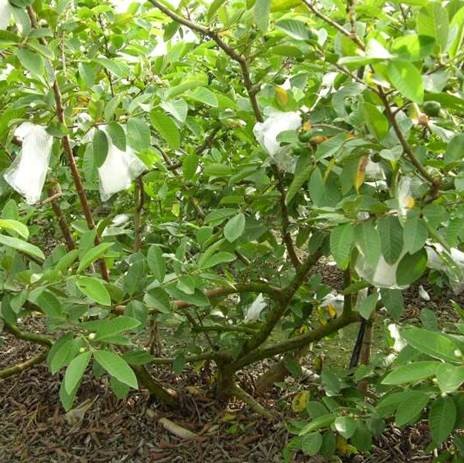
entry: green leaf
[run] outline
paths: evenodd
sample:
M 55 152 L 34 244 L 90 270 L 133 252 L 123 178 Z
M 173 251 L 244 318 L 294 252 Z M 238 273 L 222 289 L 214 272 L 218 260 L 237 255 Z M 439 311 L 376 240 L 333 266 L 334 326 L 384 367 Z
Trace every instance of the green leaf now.
M 0 234 L 0 244 L 10 247 L 16 250 L 36 258 L 43 260 L 45 259 L 45 255 L 43 253 L 38 247 L 20 239 Z
M 135 151 L 139 152 L 148 149 L 151 145 L 151 139 L 150 130 L 148 126 L 144 120 L 136 118 L 130 118 L 127 123 L 127 144 L 132 147 Z
M 464 366 L 455 366 L 453 365 L 440 363 L 437 369 L 436 374 L 437 381 L 441 392 L 446 394 L 454 392 L 464 383 Z
M 215 94 L 210 90 L 204 87 L 198 87 L 187 95 L 188 97 L 194 100 L 209 106 L 216 108 L 218 107 L 218 100 Z
M 81 259 L 78 267 L 77 272 L 81 272 L 90 266 L 94 262 L 100 258 L 105 254 L 108 249 L 112 247 L 114 243 L 104 242 L 99 244 L 95 247 L 87 251 Z
M 40 293 L 37 299 L 37 303 L 46 315 L 50 318 L 58 318 L 63 316 L 63 309 L 61 304 L 57 297 L 49 290 L 45 290 Z
M 173 117 L 181 123 L 184 123 L 186 120 L 188 112 L 188 104 L 182 98 L 177 100 L 171 100 L 161 103 L 160 107 L 173 116 Z
M 396 280 L 398 285 L 403 286 L 407 286 L 411 284 L 417 280 L 422 276 L 426 269 L 427 265 L 427 253 L 424 248 L 419 251 L 413 254 L 406 253 L 399 263 L 396 272 Z
M 101 280 L 99 278 L 79 276 L 76 282 L 77 286 L 83 294 L 99 304 L 106 306 L 111 306 L 111 299 L 109 294 L 106 288 Z
M 62 381 L 60 387 L 59 394 L 60 400 L 62 404 L 65 411 L 69 411 L 71 409 L 75 399 L 80 383 L 79 381 L 78 383 L 71 393 L 67 393 L 65 386 L 64 381 Z
M 110 122 L 107 127 L 108 134 L 111 140 L 115 147 L 124 152 L 126 151 L 126 135 L 124 130 L 122 126 L 116 122 Z
M 417 16 L 417 21 L 416 28 L 419 35 L 424 36 L 432 37 L 443 51 L 448 43 L 449 25 L 449 20 L 447 10 L 441 4 L 441 2 L 435 1 L 430 1 L 427 5 L 422 8 Z
M 134 366 L 147 364 L 153 360 L 153 355 L 152 355 L 147 352 L 143 350 L 139 350 L 141 351 L 134 351 L 128 352 L 123 355 L 124 360 L 126 360 L 130 365 L 134 365 Z
M 464 7 L 461 7 L 455 14 L 452 18 L 451 22 L 450 27 L 449 35 L 451 40 L 448 45 L 448 53 L 453 59 L 461 48 L 464 40 Z
M 130 70 L 129 66 L 125 63 L 121 61 L 117 61 L 114 59 L 110 59 L 105 57 L 101 57 L 93 60 L 98 63 L 104 67 L 108 71 L 115 76 L 119 78 L 125 78 L 129 76 Z
M 119 316 L 112 319 L 91 321 L 81 324 L 88 330 L 95 331 L 95 341 L 103 341 L 124 332 L 132 330 L 140 326 L 140 321 L 128 316 Z
M 114 352 L 102 350 L 97 350 L 94 354 L 95 360 L 99 363 L 101 367 L 120 382 L 134 389 L 138 389 L 137 379 L 134 372 L 126 361 L 120 356 Z
M 55 270 L 59 272 L 66 272 L 73 264 L 77 259 L 79 255 L 79 250 L 75 249 L 73 249 L 63 256 L 57 263 L 55 267 Z
M 336 431 L 340 434 L 346 439 L 351 438 L 355 432 L 357 428 L 357 423 L 354 418 L 346 416 L 340 416 L 335 419 L 334 424 Z
M 382 253 L 387 263 L 392 264 L 396 263 L 402 252 L 403 248 L 403 230 L 398 218 L 395 216 L 386 216 L 378 220 L 378 229 L 381 241 L 381 245 Z
M 355 227 L 355 234 L 356 246 L 365 259 L 367 264 L 370 266 L 375 267 L 381 255 L 381 243 L 379 234 L 372 220 L 365 221 Z
M 405 397 L 400 403 L 397 409 L 395 416 L 395 421 L 398 426 L 402 426 L 410 423 L 415 421 L 420 417 L 423 410 L 428 403 L 430 399 L 429 395 L 423 392 L 417 391 L 407 391 L 408 393 Z
M 403 232 L 404 248 L 409 254 L 413 254 L 420 250 L 424 247 L 426 239 L 428 238 L 428 231 L 427 226 L 422 218 L 415 216 L 408 216 L 403 226 Z
M 186 156 L 185 156 L 182 161 L 182 167 L 183 175 L 186 180 L 192 180 L 194 177 L 196 173 L 198 167 L 199 161 L 199 156 L 195 154 L 191 154 Z
M 399 320 L 400 317 L 404 309 L 404 302 L 401 290 L 397 289 L 382 288 L 380 289 L 381 297 L 382 301 L 390 316 L 395 320 Z
M 15 220 L 7 219 L 0 219 L 0 229 L 4 229 L 8 231 L 12 231 L 16 233 L 26 240 L 29 238 L 29 231 L 27 226 L 22 223 Z
M 97 65 L 93 63 L 80 62 L 78 65 L 79 76 L 85 85 L 90 88 L 95 84 L 97 73 Z
M 460 350 L 460 346 L 453 340 L 449 337 L 443 334 L 438 332 L 415 327 L 409 327 L 402 330 L 401 334 L 408 344 L 420 352 L 428 355 L 434 358 L 454 363 L 460 363 L 462 354 Z
M 357 303 L 356 309 L 361 315 L 365 320 L 369 319 L 371 315 L 374 311 L 375 310 L 378 298 L 378 293 L 374 293 L 369 295 L 358 304 Z
M 27 69 L 34 77 L 42 77 L 44 73 L 44 61 L 42 57 L 39 53 L 23 48 L 17 49 L 17 56 L 23 67 Z
M 101 167 L 104 163 L 108 154 L 109 146 L 107 136 L 104 131 L 97 129 L 94 134 L 92 144 L 93 151 L 95 163 L 95 165 L 97 168 Z
M 424 96 L 424 86 L 422 76 L 416 67 L 410 62 L 402 60 L 395 60 L 390 62 L 387 68 L 387 74 L 389 79 L 392 84 L 400 93 L 404 97 L 416 103 L 422 103 Z
M 233 242 L 239 238 L 243 233 L 245 229 L 245 215 L 242 213 L 240 213 L 228 220 L 224 228 L 224 236 L 229 242 Z
M 168 144 L 172 149 L 178 149 L 180 146 L 180 133 L 174 121 L 170 117 L 159 111 L 153 110 L 150 115 L 152 124 L 161 136 Z
M 73 333 L 69 333 L 57 339 L 49 351 L 47 355 L 47 361 L 51 373 L 54 374 L 67 364 L 78 354 L 79 350 L 79 346 L 77 342 L 73 338 Z
M 464 134 L 458 134 L 453 137 L 449 142 L 444 156 L 445 163 L 449 164 L 457 161 L 461 161 L 464 157 Z
M 352 224 L 348 223 L 349 224 L 339 225 L 333 229 L 330 235 L 330 251 L 340 269 L 346 269 L 349 265 L 354 239 L 354 228 Z
M 153 273 L 156 279 L 161 283 L 164 281 L 166 272 L 166 266 L 165 259 L 161 250 L 160 246 L 156 245 L 150 245 L 147 255 L 147 262 L 150 269 Z
M 199 266 L 203 269 L 211 268 L 217 265 L 231 262 L 235 260 L 235 255 L 228 252 L 221 251 L 209 256 L 204 260 L 200 258 L 199 262 Z
M 254 16 L 257 27 L 263 32 L 267 31 L 269 24 L 269 20 L 271 5 L 271 0 L 256 0 L 254 8 Z
M 331 425 L 335 420 L 335 416 L 332 414 L 326 414 L 318 417 L 313 420 L 308 424 L 299 432 L 299 437 L 304 435 L 327 427 Z
M 389 125 L 388 121 L 381 111 L 376 106 L 372 104 L 367 102 L 363 102 L 361 107 L 364 120 L 371 134 L 379 140 L 383 139 L 387 134 L 389 129 Z
M 126 398 L 128 394 L 130 389 L 127 385 L 122 383 L 119 381 L 113 376 L 111 376 L 110 381 L 110 385 L 113 392 L 118 399 L 121 400 Z
M 441 363 L 437 361 L 420 361 L 412 363 L 406 365 L 402 365 L 396 368 L 383 379 L 382 384 L 391 385 L 397 385 L 415 382 L 434 376 Z
M 308 157 L 305 156 L 298 161 L 297 166 L 293 179 L 287 191 L 285 201 L 288 206 L 295 196 L 300 190 L 304 184 L 310 177 L 313 168 L 309 161 Z
M 20 8 L 25 8 L 33 3 L 34 0 L 9 0 L 9 3 L 14 6 Z
M 456 422 L 457 414 L 456 406 L 452 397 L 441 397 L 435 400 L 430 407 L 429 422 L 433 442 L 437 447 L 443 443 L 446 440 L 453 430 Z
M 63 379 L 65 391 L 69 394 L 73 392 L 79 383 L 89 363 L 91 356 L 91 352 L 84 352 L 75 357 L 69 364 L 67 368 Z
M 292 19 L 285 19 L 277 22 L 276 25 L 277 28 L 282 30 L 289 36 L 294 39 L 299 40 L 307 40 L 311 38 L 312 34 L 310 30 L 307 25 L 303 22 L 298 20 Z
M 313 456 L 317 455 L 322 445 L 323 439 L 322 434 L 318 432 L 310 433 L 304 435 L 301 439 L 301 448 L 304 454 L 309 456 Z
M 207 12 L 207 16 L 208 22 L 214 17 L 217 11 L 226 1 L 227 0 L 214 0 L 210 5 Z

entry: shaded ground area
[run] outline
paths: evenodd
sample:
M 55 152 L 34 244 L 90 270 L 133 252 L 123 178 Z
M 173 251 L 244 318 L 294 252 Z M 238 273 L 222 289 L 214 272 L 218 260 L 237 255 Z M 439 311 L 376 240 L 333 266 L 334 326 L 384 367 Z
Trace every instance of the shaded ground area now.
M 282 462 L 282 450 L 289 438 L 283 419 L 291 417 L 290 405 L 291 395 L 278 406 L 272 396 L 263 401 L 268 407 L 280 408 L 283 413 L 288 401 L 288 409 L 280 423 L 270 423 L 255 415 L 240 403 L 231 403 L 226 409 L 218 407 L 213 397 L 207 396 L 208 384 L 201 385 L 201 378 L 193 372 L 179 378 L 165 377 L 167 384 L 177 379 L 177 386 L 182 395 L 182 411 L 173 412 L 149 402 L 148 397 L 142 393 L 131 394 L 125 401 L 117 400 L 102 381 L 85 380 L 80 392 L 76 410 L 66 414 L 60 406 L 58 396 L 59 378 L 50 376 L 45 365 L 40 365 L 12 378 L 0 382 L 0 461 L 4 463 L 27 462 L 135 462 L 230 462 L 234 463 L 257 462 Z M 427 433 L 416 428 L 400 431 L 392 428 L 377 442 L 373 454 L 367 458 L 356 456 L 343 460 L 349 462 L 407 462 L 418 456 L 421 461 L 429 461 L 417 449 L 426 447 Z M 34 347 L 6 335 L 0 353 L 0 367 L 24 359 L 37 352 Z M 162 426 L 163 417 L 197 434 L 197 438 L 186 442 Z M 324 460 L 299 455 L 297 461 L 320 463 Z
M 239 402 L 230 403 L 226 408 L 221 408 L 210 394 L 211 387 L 207 376 L 192 371 L 178 377 L 165 369 L 159 371 L 160 379 L 169 384 L 174 384 L 181 395 L 182 409 L 174 412 L 150 402 L 144 393 L 134 393 L 121 402 L 113 396 L 104 382 L 87 379 L 82 386 L 75 410 L 66 415 L 59 403 L 58 393 L 60 377 L 51 377 L 45 365 L 40 365 L 12 378 L 0 382 L 0 463 L 29 462 L 112 462 L 171 462 L 175 463 L 192 462 L 270 463 L 283 461 L 281 453 L 289 438 L 285 425 L 285 418 L 292 418 L 291 406 L 292 394 L 280 391 L 280 401 L 277 389 L 260 402 L 269 408 L 278 409 L 282 414 L 282 421 L 270 423 L 257 416 Z M 372 455 L 365 457 L 358 455 L 347 457 L 342 461 L 356 463 L 377 463 L 418 461 L 427 462 L 432 459 L 422 453 L 429 440 L 427 427 L 421 424 L 417 427 L 400 430 L 391 427 L 376 443 Z M 418 321 L 422 308 L 432 308 L 445 323 L 453 319 L 447 296 L 436 294 L 429 303 L 420 298 L 416 287 L 406 292 L 405 302 L 407 318 Z M 37 353 L 39 348 L 18 340 L 5 333 L 0 333 L 0 368 L 28 358 Z M 184 441 L 163 425 L 163 418 L 197 434 L 193 440 Z M 337 351 L 342 365 L 348 359 L 356 330 L 354 326 L 343 338 L 347 341 Z M 253 376 L 265 366 L 261 365 L 250 372 L 246 372 L 241 376 L 242 386 L 252 392 Z M 332 284 L 340 279 L 340 274 L 334 267 L 321 269 L 324 280 Z M 297 462 L 323 463 L 322 459 L 298 455 Z M 296 391 L 300 386 L 292 382 L 287 392 Z M 40 330 L 40 323 L 33 321 L 30 330 Z

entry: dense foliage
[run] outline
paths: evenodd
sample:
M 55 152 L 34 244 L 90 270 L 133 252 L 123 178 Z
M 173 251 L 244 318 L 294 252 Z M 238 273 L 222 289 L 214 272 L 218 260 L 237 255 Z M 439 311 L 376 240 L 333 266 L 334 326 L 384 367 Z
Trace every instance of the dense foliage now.
M 353 323 L 361 326 L 349 368 L 342 370 L 324 362 L 316 398 L 300 393 L 296 406 L 302 419 L 289 425 L 294 436 L 284 454 L 288 461 L 297 449 L 311 455 L 367 451 L 390 419 L 401 427 L 428 416 L 432 437 L 431 452 L 453 436 L 454 444 L 438 458 L 463 461 L 464 441 L 455 431 L 463 425 L 464 342 L 462 321 L 444 332 L 429 311 L 421 327 L 409 325 L 403 315 L 403 291 L 425 275 L 435 286 L 461 292 L 464 262 L 460 247 L 464 238 L 463 87 L 464 1 L 324 0 L 223 0 L 170 3 L 153 0 L 117 7 L 109 1 L 79 0 L 0 0 L 0 167 L 4 172 L 1 185 L 1 316 L 5 329 L 18 337 L 44 346 L 44 352 L 29 361 L 0 371 L 4 378 L 47 358 L 51 374 L 64 373 L 59 397 L 65 409 L 71 409 L 88 366 L 96 378 L 106 377 L 118 398 L 141 386 L 166 405 L 177 406 L 175 386 L 158 382 L 151 365 L 163 365 L 180 373 L 188 364 L 208 368 L 219 401 L 235 395 L 269 419 L 275 416 L 237 384 L 236 373 L 270 357 L 278 362 L 258 380 L 258 393 L 298 371 L 309 346 Z M 316 267 L 332 258 L 345 275 L 340 295 L 321 280 Z M 370 361 L 368 343 L 374 322 L 381 327 L 391 347 L 390 356 Z M 23 322 L 40 312 L 48 334 L 29 332 Z M 148 338 L 152 345 L 151 353 L 142 347 Z

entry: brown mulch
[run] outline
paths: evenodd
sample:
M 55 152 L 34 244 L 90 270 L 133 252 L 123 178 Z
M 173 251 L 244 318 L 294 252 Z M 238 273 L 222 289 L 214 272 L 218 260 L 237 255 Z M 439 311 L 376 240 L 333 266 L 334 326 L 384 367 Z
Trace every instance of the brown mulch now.
M 270 463 L 282 461 L 282 451 L 289 438 L 284 421 L 271 423 L 255 415 L 240 403 L 232 403 L 222 409 L 208 393 L 209 387 L 199 376 L 191 372 L 182 377 L 167 378 L 173 373 L 160 370 L 160 378 L 168 383 L 177 380 L 176 386 L 181 395 L 182 410 L 172 411 L 150 402 L 144 393 L 133 393 L 125 400 L 117 400 L 103 381 L 87 379 L 81 388 L 74 412 L 66 414 L 59 403 L 58 393 L 60 377 L 49 375 L 46 365 L 39 365 L 19 375 L 0 382 L 0 463 L 28 462 L 41 463 L 67 462 L 90 463 L 148 462 L 199 463 Z M 347 457 L 344 461 L 356 463 L 379 463 L 419 461 L 424 462 L 432 461 L 417 451 L 426 446 L 427 432 L 416 428 L 401 430 L 391 428 L 377 441 L 372 456 Z M 5 334 L 0 334 L 0 367 L 25 359 L 37 352 L 37 348 Z M 164 417 L 197 434 L 197 439 L 182 440 L 166 430 L 158 421 Z M 297 455 L 297 462 L 323 463 L 323 459 Z M 267 404 L 269 408 L 274 404 L 271 398 Z
M 99 463 L 139 462 L 200 463 L 270 463 L 283 461 L 281 453 L 289 438 L 284 421 L 269 423 L 238 402 L 231 403 L 225 408 L 220 406 L 211 395 L 207 376 L 191 371 L 178 377 L 167 369 L 159 370 L 159 379 L 167 384 L 174 384 L 181 397 L 181 409 L 173 411 L 150 402 L 144 392 L 133 392 L 124 400 L 117 400 L 104 382 L 87 378 L 80 390 L 75 411 L 66 415 L 59 402 L 58 392 L 61 377 L 49 375 L 46 365 L 42 364 L 13 377 L 0 382 L 0 463 L 32 462 Z M 431 462 L 431 458 L 422 453 L 429 440 L 427 427 L 420 424 L 416 427 L 399 430 L 391 426 L 376 442 L 371 455 L 346 457 L 343 461 L 357 463 Z M 449 295 L 432 293 L 431 288 L 426 287 L 434 300 L 427 302 L 419 299 L 416 285 L 405 292 L 405 318 L 418 319 L 423 308 L 430 308 L 438 313 L 440 321 L 455 319 L 449 303 Z M 0 368 L 28 359 L 39 351 L 40 347 L 29 344 L 0 331 Z M 164 417 L 198 435 L 194 440 L 183 440 L 166 430 L 158 421 Z M 319 269 L 324 282 L 336 287 L 342 279 L 340 273 L 334 266 Z M 27 329 L 41 332 L 41 322 L 30 317 Z M 297 455 L 297 462 L 322 463 L 323 459 Z M 239 376 L 245 388 L 254 381 L 248 378 L 250 372 L 244 372 Z M 269 409 L 276 406 L 276 396 L 260 401 Z M 464 295 L 454 300 L 464 305 Z M 253 373 L 264 368 L 265 364 L 257 365 Z M 290 411 L 286 418 L 292 418 Z

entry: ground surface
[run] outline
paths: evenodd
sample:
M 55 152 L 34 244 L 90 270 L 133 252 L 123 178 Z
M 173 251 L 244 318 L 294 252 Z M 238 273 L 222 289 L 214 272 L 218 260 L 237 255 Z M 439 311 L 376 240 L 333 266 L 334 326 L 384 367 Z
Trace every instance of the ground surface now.
M 0 463 L 27 462 L 80 462 L 112 462 L 229 463 L 262 462 L 270 463 L 282 461 L 282 450 L 288 439 L 284 421 L 291 416 L 290 406 L 285 412 L 285 400 L 276 406 L 276 394 L 271 394 L 261 402 L 269 408 L 280 409 L 283 418 L 280 422 L 272 424 L 255 415 L 240 403 L 232 403 L 226 408 L 220 408 L 208 392 L 211 388 L 206 379 L 193 372 L 177 378 L 165 370 L 159 373 L 160 378 L 171 384 L 176 380 L 176 386 L 182 397 L 183 410 L 175 413 L 149 402 L 143 393 L 133 393 L 127 400 L 119 401 L 109 392 L 104 383 L 89 380 L 85 381 L 79 395 L 77 410 L 65 414 L 58 401 L 59 376 L 50 376 L 45 365 L 40 365 L 12 378 L 0 382 Z M 355 456 L 343 461 L 377 463 L 418 461 L 427 462 L 432 460 L 421 452 L 428 442 L 427 428 L 421 425 L 415 428 L 403 430 L 390 429 L 377 441 L 372 456 Z M 28 358 L 37 352 L 37 348 L 0 332 L 0 368 Z M 428 307 L 441 314 L 445 321 L 450 317 L 446 297 L 436 296 L 430 303 L 417 298 L 417 288 L 407 293 L 406 304 L 408 317 L 419 319 L 421 309 Z M 198 434 L 194 440 L 185 441 L 166 429 L 159 421 L 163 417 Z M 325 280 L 339 279 L 334 268 L 323 271 Z M 349 334 L 341 362 L 347 361 L 352 340 Z M 318 463 L 323 460 L 301 456 L 296 461 Z M 244 387 L 248 384 L 243 375 Z

